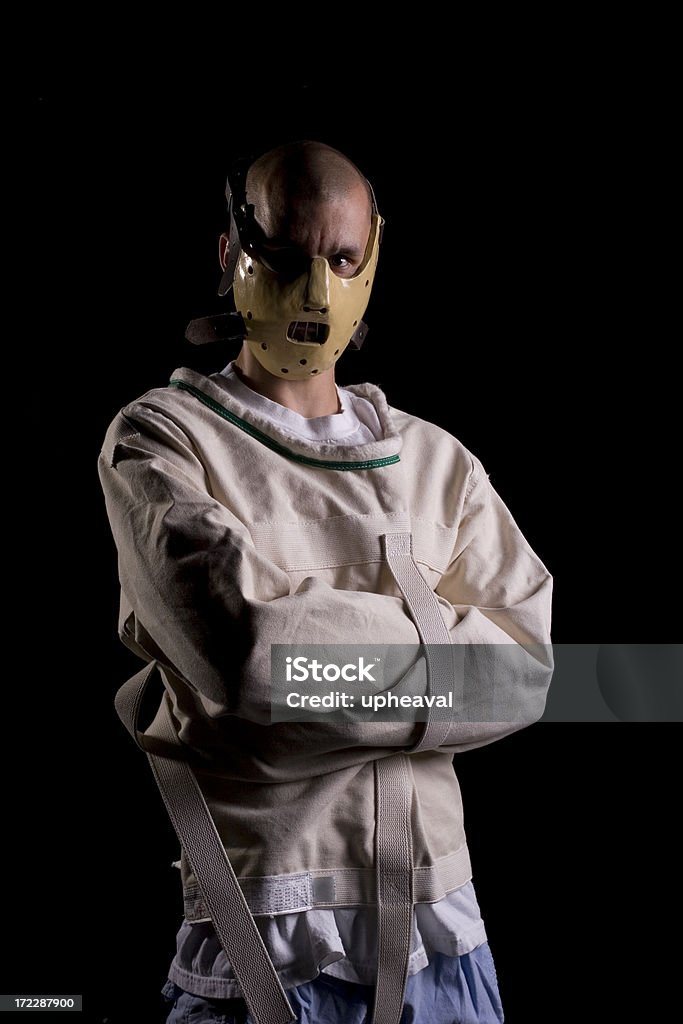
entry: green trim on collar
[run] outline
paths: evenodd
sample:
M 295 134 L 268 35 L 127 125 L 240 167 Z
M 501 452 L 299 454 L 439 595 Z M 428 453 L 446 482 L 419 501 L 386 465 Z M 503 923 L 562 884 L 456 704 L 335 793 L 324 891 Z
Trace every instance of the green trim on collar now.
M 401 460 L 398 454 L 382 458 L 363 461 L 337 461 L 312 458 L 295 453 L 227 409 L 193 385 L 176 378 L 172 378 L 169 385 L 189 392 L 207 407 L 275 452 L 293 461 L 318 468 L 334 470 L 363 470 L 382 467 L 394 464 Z

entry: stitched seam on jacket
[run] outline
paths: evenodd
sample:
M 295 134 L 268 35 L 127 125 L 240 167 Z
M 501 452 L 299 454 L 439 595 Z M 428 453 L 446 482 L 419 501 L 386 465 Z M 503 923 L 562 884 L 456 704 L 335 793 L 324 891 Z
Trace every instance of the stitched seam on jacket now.
M 463 505 L 466 503 L 478 479 L 477 469 L 474 460 L 470 459 L 472 463 L 469 482 L 465 493 Z
M 291 563 L 285 562 L 284 566 L 280 566 L 284 571 L 289 572 L 312 569 L 324 569 L 342 567 L 357 566 L 381 563 L 385 563 L 384 558 L 371 558 L 361 559 L 353 558 L 346 561 L 340 561 L 324 562 L 310 561 L 303 563 Z M 446 570 L 443 566 L 437 565 L 423 558 L 415 558 L 416 563 L 425 566 L 433 571 L 443 574 Z
M 287 448 L 230 411 L 208 396 L 199 389 L 188 383 L 175 378 L 170 381 L 169 385 L 189 392 L 207 407 L 267 447 L 279 454 L 293 461 L 318 468 L 337 470 L 361 470 L 392 465 L 400 461 L 398 454 L 382 458 L 357 462 L 331 461 L 304 456 L 294 452 Z
M 287 527 L 314 526 L 322 524 L 327 525 L 337 521 L 351 520 L 355 523 L 364 520 L 380 520 L 383 524 L 386 520 L 405 519 L 409 516 L 406 510 L 392 513 L 344 514 L 300 520 L 263 520 L 253 524 L 255 529 L 274 527 L 278 532 Z M 423 519 L 423 522 L 429 523 L 432 521 Z

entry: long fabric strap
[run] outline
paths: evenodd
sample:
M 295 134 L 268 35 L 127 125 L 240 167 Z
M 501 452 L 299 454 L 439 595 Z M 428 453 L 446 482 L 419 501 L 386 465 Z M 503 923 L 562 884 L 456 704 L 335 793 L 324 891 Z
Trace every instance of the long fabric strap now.
M 313 909 L 350 906 L 377 906 L 377 873 L 374 866 L 367 868 L 314 869 L 310 871 L 268 876 L 239 876 L 240 887 L 251 911 L 254 916 L 305 912 Z M 451 891 L 458 888 L 471 877 L 471 867 L 467 845 L 463 844 L 459 849 L 431 864 L 412 868 L 414 903 L 434 903 L 444 898 Z M 187 881 L 184 893 L 185 916 L 190 921 L 208 920 L 210 916 L 202 901 L 198 883 Z M 181 868 L 181 861 L 176 861 L 174 866 Z
M 255 1024 L 292 1024 L 296 1019 L 242 892 L 193 771 L 182 757 L 167 757 L 151 753 L 145 746 L 144 736 L 138 727 L 142 701 L 147 685 L 159 667 L 154 660 L 122 685 L 115 697 L 115 707 L 120 719 L 138 746 L 145 751 L 175 830 L 194 872 L 220 941 L 231 964 Z M 175 730 L 166 698 L 161 703 L 160 725 L 163 733 L 160 737 L 166 744 L 183 749 Z
M 455 671 L 454 650 L 449 632 L 441 613 L 437 597 L 421 573 L 414 559 L 412 549 L 412 535 L 408 533 L 395 533 L 383 535 L 385 557 L 393 577 L 401 592 L 415 624 L 424 648 L 428 671 L 429 691 L 431 695 L 446 696 L 453 689 L 457 676 Z M 434 720 L 431 709 L 420 740 L 409 752 L 415 752 L 437 748 L 446 740 L 451 724 L 449 720 Z
M 410 810 L 412 791 L 412 773 L 406 755 L 401 753 L 375 761 L 375 798 L 376 814 L 375 857 L 377 884 L 378 944 L 377 974 L 372 1024 L 400 1024 L 407 978 L 413 915 L 412 836 L 410 818 Z
M 403 753 L 375 761 L 376 806 L 377 810 L 375 856 L 377 876 L 378 938 L 378 969 L 372 1024 L 400 1024 L 407 976 L 412 928 L 414 896 L 413 887 L 411 818 L 412 774 L 407 756 Z M 383 535 L 385 558 L 415 623 L 425 650 L 430 690 L 434 693 L 447 693 L 452 681 L 449 657 L 439 654 L 452 655 L 449 632 L 442 618 L 437 599 L 416 565 L 412 551 L 412 535 L 408 532 Z M 420 740 L 410 751 L 430 749 L 439 745 L 447 733 L 448 723 L 428 720 Z M 429 645 L 444 645 L 432 650 Z

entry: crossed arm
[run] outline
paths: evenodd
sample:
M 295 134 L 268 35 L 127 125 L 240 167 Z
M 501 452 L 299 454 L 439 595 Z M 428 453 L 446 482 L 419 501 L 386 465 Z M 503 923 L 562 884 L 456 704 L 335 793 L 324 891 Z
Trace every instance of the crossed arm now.
M 140 648 L 166 665 L 198 695 L 212 717 L 232 715 L 267 724 L 270 720 L 270 643 L 354 644 L 358 642 L 417 645 L 421 640 L 401 596 L 336 589 L 318 577 L 308 576 L 292 594 L 289 575 L 255 548 L 245 524 L 210 494 L 206 470 L 187 435 L 169 418 L 138 403 L 131 417 L 114 420 L 99 460 L 99 472 L 118 555 L 121 587 L 133 611 Z M 450 563 L 435 591 L 453 644 L 474 645 L 470 649 L 521 653 L 525 672 L 511 671 L 505 685 L 518 711 L 501 722 L 452 722 L 444 747 L 454 752 L 487 743 L 540 717 L 552 668 L 549 660 L 551 577 L 526 541 L 475 458 Z M 396 728 L 385 733 L 396 743 Z M 406 746 L 412 734 L 406 722 Z

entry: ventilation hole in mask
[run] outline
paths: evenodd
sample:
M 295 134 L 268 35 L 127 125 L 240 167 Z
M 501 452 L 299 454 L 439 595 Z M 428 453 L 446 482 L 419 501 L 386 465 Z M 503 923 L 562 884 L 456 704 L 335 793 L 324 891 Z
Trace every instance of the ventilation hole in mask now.
M 286 368 L 281 368 L 281 372 L 285 374 L 289 373 L 288 372 L 288 369 Z
M 316 374 L 318 373 L 318 369 L 313 369 L 311 372 L 311 374 Z
M 307 364 L 307 360 L 306 359 L 302 359 L 298 362 L 300 362 L 300 365 L 304 366 Z
M 261 343 L 261 347 L 263 350 L 267 350 L 267 344 L 265 343 Z
M 248 274 L 252 275 L 254 274 L 254 270 L 252 265 L 249 265 L 248 268 Z
M 353 325 L 355 327 L 357 326 L 358 322 L 357 320 L 354 320 Z
M 326 315 L 328 311 L 326 307 L 324 307 L 320 309 L 320 313 L 324 315 L 325 313 Z
M 334 354 L 335 356 L 338 355 L 340 350 L 338 349 L 336 349 Z
M 369 279 L 367 279 L 365 283 L 365 287 L 368 287 L 369 285 Z
M 248 309 L 246 316 L 247 314 L 247 319 L 252 319 L 252 312 L 249 310 Z

